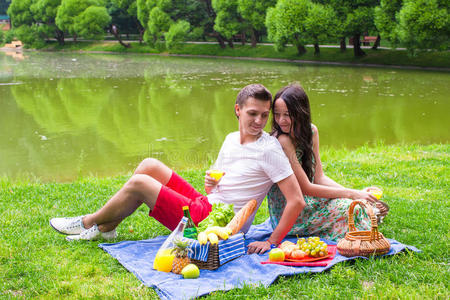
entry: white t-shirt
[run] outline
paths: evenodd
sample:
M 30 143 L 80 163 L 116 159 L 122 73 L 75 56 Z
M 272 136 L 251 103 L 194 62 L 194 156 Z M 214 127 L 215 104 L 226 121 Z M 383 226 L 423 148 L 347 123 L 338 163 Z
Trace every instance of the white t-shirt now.
M 254 199 L 258 201 L 258 209 L 272 185 L 290 176 L 293 172 L 289 162 L 277 139 L 265 132 L 254 142 L 242 145 L 240 143 L 240 132 L 234 132 L 227 135 L 213 167 L 226 173 L 213 191 L 208 196 L 209 202 L 214 203 L 221 202 L 229 204 L 234 204 L 234 210 L 236 214 L 249 200 Z M 242 229 L 246 233 L 253 221 L 256 212 L 248 218 Z

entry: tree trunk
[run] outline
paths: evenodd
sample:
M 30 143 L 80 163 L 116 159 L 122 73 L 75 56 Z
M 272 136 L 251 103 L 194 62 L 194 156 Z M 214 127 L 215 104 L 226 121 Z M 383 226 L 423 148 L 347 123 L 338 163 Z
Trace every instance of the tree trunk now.
M 257 38 L 256 33 L 254 28 L 252 28 L 251 35 L 251 47 L 254 48 L 256 47 L 257 43 Z
M 340 40 L 340 48 L 341 52 L 347 51 L 346 50 L 346 38 L 344 37 L 343 36 Z
M 297 47 L 298 54 L 301 55 L 305 54 L 307 52 L 305 47 L 303 45 L 299 44 L 295 47 Z
M 378 50 L 376 49 L 380 46 L 380 42 L 381 38 L 380 35 L 377 35 L 377 38 L 372 48 L 374 50 Z
M 132 46 L 128 43 L 124 43 L 121 38 L 118 30 L 116 26 L 117 25 L 112 24 L 111 29 L 111 31 L 115 37 L 119 42 L 120 44 L 126 48 L 130 48 Z
M 222 49 L 226 48 L 225 42 L 223 37 L 222 37 L 218 32 L 216 36 L 215 34 L 217 40 L 219 44 Z
M 319 56 L 320 55 L 320 51 L 319 44 L 320 43 L 316 42 L 314 44 L 314 50 L 315 48 L 314 54 L 315 56 Z
M 143 38 L 143 37 L 145 30 L 144 28 L 140 28 L 139 31 L 139 43 L 142 44 Z
M 365 56 L 366 54 L 361 48 L 360 35 L 358 34 L 353 36 L 353 40 L 354 56 L 357 57 Z
M 228 44 L 230 48 L 234 48 L 233 39 L 234 38 L 231 38 L 227 40 L 228 42 Z
M 244 45 L 246 44 L 246 36 L 245 31 L 242 31 L 241 36 L 241 44 Z
M 73 42 L 77 42 L 77 36 L 75 33 L 73 36 Z
M 64 32 L 58 29 L 56 29 L 55 32 L 55 37 L 60 45 L 64 45 L 65 44 L 64 39 Z

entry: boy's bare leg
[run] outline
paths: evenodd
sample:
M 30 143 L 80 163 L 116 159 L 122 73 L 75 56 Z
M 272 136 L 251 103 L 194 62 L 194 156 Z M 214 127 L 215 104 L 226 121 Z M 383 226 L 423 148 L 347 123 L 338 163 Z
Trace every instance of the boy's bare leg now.
M 156 159 L 149 158 L 142 161 L 136 169 L 134 174 L 122 188 L 100 209 L 96 212 L 83 218 L 83 223 L 85 228 L 89 228 L 95 224 L 99 225 L 99 230 L 103 232 L 107 232 L 116 228 L 122 220 L 133 213 L 140 205 L 144 203 L 152 210 L 156 202 L 161 186 L 167 184 L 172 174 L 172 170 Z

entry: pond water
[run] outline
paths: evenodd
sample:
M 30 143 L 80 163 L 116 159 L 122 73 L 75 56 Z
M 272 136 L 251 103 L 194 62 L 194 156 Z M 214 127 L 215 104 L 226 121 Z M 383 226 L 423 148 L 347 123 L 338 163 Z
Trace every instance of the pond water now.
M 241 88 L 250 83 L 261 82 L 273 92 L 290 82 L 297 81 L 303 85 L 311 101 L 312 119 L 319 129 L 321 147 L 348 148 L 381 142 L 386 144 L 409 143 L 445 143 L 449 142 L 450 74 L 441 72 L 376 68 L 323 66 L 268 62 L 132 55 L 77 54 L 25 52 L 23 56 L 0 52 L 0 175 L 15 176 L 33 174 L 45 180 L 70 180 L 80 175 L 107 176 L 132 171 L 138 162 L 148 156 L 159 158 L 170 166 L 179 169 L 206 168 L 214 161 L 226 133 L 237 130 L 237 122 L 233 112 L 235 97 Z

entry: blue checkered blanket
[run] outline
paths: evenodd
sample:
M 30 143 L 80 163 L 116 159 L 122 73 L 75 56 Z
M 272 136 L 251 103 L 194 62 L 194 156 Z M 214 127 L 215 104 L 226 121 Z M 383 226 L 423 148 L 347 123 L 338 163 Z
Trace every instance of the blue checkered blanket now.
M 262 254 L 243 255 L 225 264 L 214 271 L 206 270 L 200 270 L 200 277 L 196 279 L 183 279 L 181 275 L 170 273 L 159 272 L 152 269 L 153 261 L 157 251 L 167 237 L 162 236 L 153 239 L 138 241 L 127 241 L 111 244 L 100 244 L 99 246 L 116 259 L 147 286 L 154 288 L 157 294 L 163 299 L 189 299 L 199 297 L 220 290 L 225 291 L 236 288 L 241 288 L 245 285 L 260 285 L 269 286 L 280 276 L 287 276 L 302 273 L 311 273 L 322 272 L 340 262 L 357 258 L 353 257 L 349 258 L 337 254 L 331 263 L 325 267 L 295 267 L 260 263 L 268 259 L 268 253 Z M 267 220 L 265 223 L 251 227 L 249 231 L 245 236 L 245 246 L 254 241 L 267 239 L 273 231 L 270 224 Z M 394 255 L 406 249 L 419 252 L 417 248 L 403 244 L 394 240 L 390 240 L 392 249 L 385 255 Z M 334 242 L 325 241 L 329 244 L 335 244 Z M 295 241 L 294 236 L 290 241 Z

